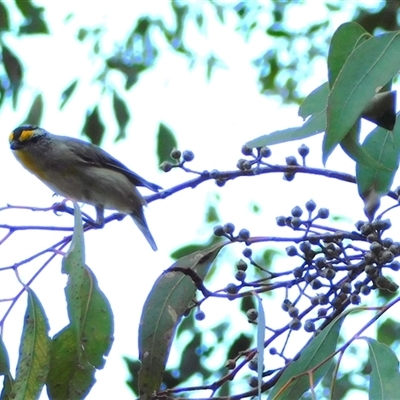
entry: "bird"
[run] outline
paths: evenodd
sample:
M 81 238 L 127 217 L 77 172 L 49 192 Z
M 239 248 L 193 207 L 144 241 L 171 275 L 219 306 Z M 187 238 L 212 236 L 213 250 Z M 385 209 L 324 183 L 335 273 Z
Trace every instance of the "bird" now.
M 86 141 L 66 136 L 52 134 L 40 127 L 32 125 L 22 125 L 13 130 L 9 136 L 10 147 L 17 160 L 29 171 L 56 193 L 68 199 L 94 206 L 96 211 L 96 220 L 93 225 L 100 228 L 104 226 L 104 210 L 109 209 L 130 215 L 139 229 L 147 240 L 153 250 L 157 251 L 157 245 L 148 227 L 142 207 L 148 204 L 138 190 L 137 186 L 143 186 L 154 192 L 162 191 L 161 187 L 146 180 L 128 168 L 121 162 L 99 147 Z

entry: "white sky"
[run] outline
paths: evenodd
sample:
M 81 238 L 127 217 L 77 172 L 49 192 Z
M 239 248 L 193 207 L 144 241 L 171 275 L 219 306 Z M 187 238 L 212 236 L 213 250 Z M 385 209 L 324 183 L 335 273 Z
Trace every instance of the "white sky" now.
M 223 223 L 232 221 L 238 228 L 247 227 L 255 236 L 276 233 L 275 220 L 276 215 L 288 215 L 295 205 L 302 205 L 312 197 L 319 206 L 329 207 L 334 215 L 351 215 L 347 228 L 356 220 L 363 219 L 362 204 L 354 185 L 299 176 L 291 183 L 283 181 L 281 176 L 268 175 L 249 179 L 234 180 L 221 189 L 209 182 L 193 190 L 188 189 L 165 200 L 153 202 L 146 211 L 146 218 L 160 250 L 154 254 L 130 219 L 112 223 L 100 230 L 85 234 L 87 263 L 97 276 L 100 287 L 109 299 L 115 315 L 115 341 L 105 368 L 96 374 L 97 382 L 87 399 L 111 398 L 132 399 L 132 393 L 124 383 L 128 376 L 122 356 L 137 357 L 137 331 L 142 305 L 157 276 L 172 263 L 168 255 L 174 250 L 191 242 L 202 243 L 209 238 L 213 231 L 204 228 L 203 215 L 213 193 L 219 193 L 222 199 L 217 206 Z M 167 188 L 191 178 L 178 170 L 165 174 L 158 171 L 155 156 L 155 135 L 160 122 L 166 123 L 177 135 L 180 148 L 194 150 L 196 157 L 191 167 L 198 170 L 234 169 L 243 143 L 260 135 L 300 124 L 296 109 L 281 106 L 277 101 L 259 95 L 256 84 L 257 71 L 250 65 L 263 46 L 261 37 L 247 43 L 233 30 L 234 20 L 228 20 L 229 27 L 222 28 L 213 20 L 207 28 L 208 39 L 204 40 L 191 31 L 195 50 L 205 57 L 210 46 L 224 61 L 227 68 L 216 69 L 210 84 L 206 82 L 204 68 L 200 65 L 189 71 L 187 61 L 168 51 L 161 58 L 154 70 L 145 73 L 127 96 L 133 115 L 127 140 L 114 144 L 116 124 L 109 118 L 107 135 L 103 147 L 145 178 Z M 1 109 L 4 145 L 0 147 L 0 161 L 4 174 L 0 174 L 0 207 L 9 204 L 45 207 L 55 203 L 51 191 L 17 164 L 7 146 L 8 133 L 25 117 L 34 96 L 42 91 L 46 96 L 45 114 L 42 126 L 53 133 L 79 137 L 84 110 L 98 101 L 98 88 L 91 85 L 98 67 L 88 55 L 91 45 L 77 44 L 75 34 L 80 25 L 95 26 L 99 22 L 105 23 L 110 33 L 108 46 L 111 50 L 115 39 L 122 39 L 137 15 L 147 12 L 163 15 L 170 11 L 165 1 L 138 1 L 133 8 L 129 2 L 114 1 L 112 7 L 106 2 L 65 2 L 42 1 L 47 10 L 46 20 L 52 21 L 53 36 L 43 36 L 40 47 L 35 37 L 18 42 L 9 36 L 4 39 L 25 61 L 28 91 L 24 92 L 16 111 L 7 106 Z M 64 288 L 66 279 L 60 272 L 62 258 L 57 258 L 41 275 L 32 286 L 44 305 L 51 327 L 51 334 L 58 332 L 67 322 L 66 316 L 59 313 L 65 309 Z M 0 248 L 0 267 L 12 264 L 49 246 L 63 237 L 63 233 L 28 232 L 16 234 Z M 72 225 L 72 217 L 20 211 L 1 212 L 1 222 L 17 225 Z M 24 299 L 17 306 L 5 325 L 5 340 L 15 368 L 22 320 L 26 304 Z M 82 81 L 72 100 L 61 112 L 58 108 L 60 94 L 78 75 Z M 283 164 L 286 156 L 296 154 L 300 142 L 273 147 L 274 162 Z M 327 166 L 353 173 L 355 168 L 336 150 Z M 312 148 L 311 165 L 320 166 L 320 137 L 305 142 Z M 0 288 L 1 298 L 12 296 L 16 287 L 4 273 Z M 310 91 L 326 80 L 326 70 L 319 69 L 313 81 L 303 85 Z M 20 269 L 21 276 L 28 280 L 41 262 Z M 225 305 L 219 304 L 218 320 L 235 312 Z M 64 25 L 63 18 L 69 10 L 77 15 L 70 23 Z M 259 204 L 262 211 L 258 216 L 250 212 L 250 204 Z M 101 109 L 105 118 L 110 117 L 110 105 L 103 102 Z M 213 323 L 212 311 L 206 309 L 205 327 Z M 225 264 L 227 274 L 233 282 L 233 268 Z M 86 205 L 83 210 L 94 215 L 92 209 Z M 349 214 L 349 198 L 355 208 Z M 237 245 L 235 252 L 239 255 L 243 247 Z M 337 26 L 346 20 L 337 20 Z

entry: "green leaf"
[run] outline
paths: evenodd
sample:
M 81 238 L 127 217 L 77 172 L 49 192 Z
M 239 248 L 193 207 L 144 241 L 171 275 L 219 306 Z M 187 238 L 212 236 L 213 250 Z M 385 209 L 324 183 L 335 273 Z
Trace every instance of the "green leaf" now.
M 3 376 L 10 375 L 11 377 L 10 370 L 10 366 L 8 353 L 3 341 L 1 334 L 0 337 L 0 375 L 5 375 Z
M 394 352 L 389 347 L 370 338 L 364 338 L 367 342 L 369 346 L 369 359 L 372 369 L 370 377 L 369 397 L 370 399 L 379 400 L 394 399 L 399 398 L 400 388 L 400 383 L 399 362 Z
M 118 124 L 119 130 L 116 140 L 117 141 L 126 137 L 126 133 L 125 131 L 130 119 L 130 114 L 127 106 L 124 100 L 120 97 L 115 90 L 113 93 L 113 106 L 116 119 Z
M 397 170 L 399 165 L 400 145 L 400 130 L 399 117 L 397 117 L 397 121 L 393 132 L 377 127 L 369 134 L 362 145 L 362 148 L 378 163 L 384 165 L 387 169 L 377 168 L 373 165 L 369 165 L 362 163 L 357 163 L 356 168 L 356 175 L 359 194 L 364 201 L 364 210 L 368 218 L 372 219 L 380 204 L 380 198 L 388 193 L 392 185 Z
M 65 105 L 75 90 L 77 86 L 78 82 L 78 80 L 75 80 L 62 92 L 61 97 L 60 110 L 64 108 Z
M 329 86 L 328 81 L 324 83 L 311 92 L 305 99 L 299 108 L 298 115 L 304 119 L 314 114 L 320 113 L 321 111 L 325 111 L 328 97 L 329 93 Z
M 15 0 L 15 3 L 25 18 L 24 22 L 20 28 L 20 33 L 29 34 L 39 34 L 37 33 L 45 34 L 49 33 L 48 28 L 43 18 L 43 7 L 38 7 L 33 4 L 31 0 Z
M 9 400 L 11 392 L 12 392 L 12 388 L 14 381 L 10 371 L 10 366 L 8 353 L 0 334 L 0 375 L 4 376 L 3 388 L 0 397 L 0 399 L 5 400 Z
M 10 83 L 11 88 L 13 96 L 13 105 L 15 109 L 18 97 L 20 89 L 22 84 L 23 70 L 22 65 L 19 60 L 17 56 L 2 42 L 2 57 L 3 65 Z
M 204 250 L 198 251 L 182 258 L 175 263 L 158 278 L 147 298 L 143 308 L 139 328 L 139 358 L 143 364 L 139 374 L 139 391 L 141 399 L 150 399 L 153 392 L 159 389 L 170 349 L 177 325 L 194 298 L 197 289 L 192 278 L 188 275 L 192 270 L 202 281 L 206 276 L 210 267 L 219 252 L 227 243 L 221 243 Z M 182 273 L 186 270 L 187 274 Z
M 164 124 L 160 123 L 158 132 L 157 137 L 157 154 L 159 165 L 164 161 L 173 159 L 170 156 L 171 151 L 175 148 L 177 148 L 177 141 L 175 136 L 171 129 Z
M 360 120 L 357 120 L 356 124 L 354 125 L 340 144 L 342 148 L 349 157 L 353 159 L 356 163 L 371 167 L 388 171 L 393 171 L 384 164 L 380 163 L 376 160 L 359 144 L 360 126 Z
M 0 5 L 0 32 L 8 31 L 10 29 L 9 18 L 9 14 L 7 8 L 5 7 L 3 2 L 1 2 Z
M 337 78 L 328 98 L 327 115 L 327 127 L 323 145 L 323 158 L 324 164 L 335 147 L 341 142 L 355 123 L 368 103 L 381 87 L 385 85 L 398 71 L 400 67 L 400 32 L 391 32 L 368 40 L 356 48 L 347 59 Z
M 105 127 L 100 117 L 98 105 L 96 105 L 92 111 L 88 112 L 83 129 L 83 131 L 90 139 L 93 144 L 100 145 L 102 139 L 105 131 Z
M 307 121 L 300 127 L 292 128 L 284 129 L 286 130 L 276 131 L 271 133 L 252 140 L 246 143 L 247 146 L 253 148 L 267 146 L 292 141 L 303 139 L 317 134 L 322 132 L 325 130 L 326 122 L 326 117 L 325 110 L 323 110 L 307 119 Z
M 300 399 L 305 392 L 310 389 L 310 378 L 305 372 L 310 371 L 323 361 L 329 359 L 335 351 L 339 337 L 339 333 L 343 322 L 347 314 L 337 318 L 308 343 L 302 350 L 299 358 L 288 366 L 270 393 L 267 399 L 280 399 L 278 400 Z M 323 377 L 327 372 L 332 362 L 332 358 L 313 372 L 313 385 L 315 386 Z
M 45 383 L 49 369 L 50 357 L 50 340 L 48 335 L 49 327 L 46 315 L 40 301 L 31 289 L 27 289 L 28 299 L 28 303 L 25 316 L 18 361 L 16 378 L 13 384 L 12 391 L 9 397 L 15 400 L 34 399 L 38 398 Z
M 343 23 L 335 32 L 330 43 L 328 58 L 328 71 L 329 87 L 332 88 L 338 75 L 347 59 L 356 47 L 360 44 L 372 37 L 362 26 L 354 22 Z
M 261 398 L 262 380 L 263 376 L 264 364 L 264 351 L 265 331 L 266 323 L 265 318 L 265 314 L 264 310 L 260 296 L 255 292 L 257 300 L 258 307 L 257 332 L 257 352 L 258 356 L 257 363 L 258 385 L 258 396 L 260 400 Z
M 43 98 L 41 94 L 38 94 L 35 98 L 33 102 L 29 112 L 26 118 L 25 119 L 24 123 L 32 125 L 39 126 L 42 118 L 43 110 Z
M 75 220 L 74 233 L 70 248 L 63 260 L 63 272 L 68 274 L 68 281 L 65 289 L 68 313 L 70 324 L 54 337 L 52 343 L 51 362 L 47 385 L 49 397 L 53 399 L 83 399 L 87 394 L 95 382 L 94 376 L 97 369 L 103 368 L 105 363 L 104 357 L 109 353 L 113 340 L 113 317 L 109 302 L 99 288 L 96 278 L 91 270 L 85 264 L 83 230 L 80 209 L 75 203 Z

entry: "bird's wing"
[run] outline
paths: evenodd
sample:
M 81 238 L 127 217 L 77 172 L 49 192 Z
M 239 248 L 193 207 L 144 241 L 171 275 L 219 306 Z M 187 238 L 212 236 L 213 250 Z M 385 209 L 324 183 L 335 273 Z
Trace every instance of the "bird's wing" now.
M 109 169 L 120 172 L 124 175 L 136 186 L 143 186 L 155 192 L 162 190 L 163 189 L 159 186 L 146 180 L 128 168 L 126 166 L 99 147 L 87 142 L 72 140 L 68 137 L 64 138 L 68 140 L 68 148 L 75 153 L 74 154 L 80 158 L 83 163 L 93 166 L 110 168 Z

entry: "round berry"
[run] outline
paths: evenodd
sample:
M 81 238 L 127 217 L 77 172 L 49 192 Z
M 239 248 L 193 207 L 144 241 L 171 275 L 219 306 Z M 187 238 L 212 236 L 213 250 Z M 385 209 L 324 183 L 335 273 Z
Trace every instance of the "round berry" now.
M 261 146 L 260 153 L 261 157 L 266 158 L 270 157 L 271 156 L 271 152 L 270 148 L 269 148 L 265 146 L 263 146 L 262 148 Z
M 171 163 L 167 161 L 165 161 L 160 165 L 160 169 L 164 172 L 169 172 L 172 168 L 173 167 Z
M 223 227 L 224 232 L 227 234 L 232 234 L 234 232 L 235 228 L 234 224 L 230 223 L 226 223 Z
M 240 259 L 237 264 L 236 267 L 238 270 L 242 271 L 246 271 L 248 267 L 247 263 L 244 260 Z
M 278 226 L 282 227 L 286 225 L 286 217 L 282 216 L 278 216 L 276 219 L 276 222 Z
M 298 316 L 299 314 L 299 309 L 293 306 L 290 306 L 288 312 L 289 316 L 293 318 Z
M 193 152 L 189 150 L 185 150 L 184 152 L 183 150 L 182 156 L 184 160 L 184 161 L 189 162 L 193 160 L 194 158 L 194 154 Z
M 205 313 L 203 311 L 199 310 L 195 315 L 195 319 L 199 321 L 201 321 L 205 319 Z
M 241 270 L 238 270 L 235 274 L 235 279 L 236 279 L 241 282 L 243 282 L 246 278 L 246 272 Z
M 226 286 L 225 291 L 229 294 L 237 294 L 238 292 L 238 288 L 235 284 L 231 283 Z
M 247 318 L 251 321 L 255 321 L 258 317 L 258 311 L 256 309 L 252 308 L 247 311 Z
M 252 154 L 252 148 L 247 146 L 248 145 L 243 145 L 241 151 L 243 155 L 248 156 Z
M 247 161 L 244 159 L 239 159 L 236 165 L 236 166 L 239 170 L 243 171 L 245 170 L 243 165 L 245 165 L 243 164 Z
M 301 157 L 305 158 L 309 153 L 309 147 L 304 144 L 302 144 L 298 149 L 298 153 L 299 153 Z
M 329 217 L 329 210 L 326 208 L 320 208 L 318 211 L 318 217 L 322 219 L 325 219 Z
M 315 323 L 311 320 L 307 320 L 306 322 L 305 320 L 304 326 L 304 330 L 307 332 L 314 332 L 315 330 Z
M 174 160 L 179 160 L 182 154 L 179 150 L 174 148 L 171 152 L 170 154 L 171 158 L 176 159 Z
M 296 157 L 292 156 L 288 156 L 290 157 L 286 157 L 286 164 L 291 166 L 295 166 L 299 165 L 296 159 Z
M 301 321 L 297 318 L 293 318 L 291 322 L 289 324 L 289 328 L 293 330 L 298 330 L 300 329 L 302 325 Z
M 289 182 L 293 180 L 295 176 L 295 173 L 291 172 L 284 172 L 284 180 L 288 181 Z
M 238 237 L 243 240 L 248 240 L 250 236 L 250 234 L 249 230 L 245 229 L 241 229 L 238 234 Z
M 307 201 L 305 205 L 305 206 L 307 210 L 307 211 L 312 212 L 316 209 L 316 204 L 312 199 L 308 201 Z
M 303 215 L 303 211 L 300 206 L 295 206 L 291 211 L 292 216 L 295 217 L 301 217 L 302 213 Z
M 292 245 L 293 246 L 289 246 L 286 248 L 286 252 L 289 257 L 290 257 L 298 255 L 297 249 L 296 247 Z
M 215 236 L 224 236 L 225 232 L 223 227 L 220 225 L 216 225 L 218 226 L 214 226 L 213 231 Z
M 244 257 L 249 258 L 252 256 L 252 249 L 248 247 L 244 249 L 242 254 L 243 254 Z

